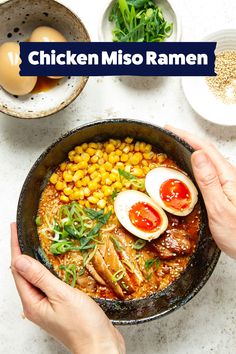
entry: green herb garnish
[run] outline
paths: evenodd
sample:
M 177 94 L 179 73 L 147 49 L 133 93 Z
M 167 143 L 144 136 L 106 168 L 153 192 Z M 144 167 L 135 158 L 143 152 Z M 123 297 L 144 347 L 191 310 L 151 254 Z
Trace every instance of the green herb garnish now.
M 156 271 L 160 264 L 160 260 L 157 256 L 156 258 L 146 260 L 145 263 L 145 268 L 146 270 L 150 270 L 151 269 L 153 265 L 155 265 L 154 270 L 155 271 Z
M 125 270 L 123 269 L 121 269 L 119 270 L 112 275 L 112 282 L 116 283 L 117 282 L 121 280 L 125 274 Z
M 162 42 L 172 34 L 173 24 L 168 22 L 164 19 L 162 11 L 153 0 L 116 0 L 111 10 L 109 17 L 109 21 L 114 23 L 113 36 L 113 42 Z
M 76 264 L 71 264 L 67 266 L 61 264 L 59 268 L 65 271 L 65 282 L 73 287 L 75 287 L 76 281 L 77 279 Z M 71 279 L 72 277 L 72 281 Z M 71 284 L 70 282 L 71 280 Z
M 160 260 L 157 256 L 156 258 L 146 260 L 145 263 L 145 268 L 148 272 L 153 266 L 153 271 L 148 273 L 146 276 L 146 279 L 149 280 L 150 280 L 151 277 L 153 273 L 157 270 L 160 265 Z
M 42 224 L 42 222 L 40 216 L 37 216 L 35 220 L 35 222 L 37 226 L 41 226 Z
M 122 176 L 123 177 L 128 180 L 130 181 L 133 180 L 137 180 L 137 177 L 126 171 L 119 168 L 118 171 L 120 178 L 120 180 Z
M 110 238 L 113 243 L 114 246 L 117 251 L 119 251 L 123 250 L 123 246 L 122 248 L 121 244 L 115 237 L 111 236 Z
M 113 200 L 117 197 L 118 193 L 118 191 L 116 187 L 113 191 L 111 196 Z
M 138 239 L 140 240 L 137 240 L 133 246 L 133 249 L 140 250 L 146 246 L 146 241 L 142 239 Z

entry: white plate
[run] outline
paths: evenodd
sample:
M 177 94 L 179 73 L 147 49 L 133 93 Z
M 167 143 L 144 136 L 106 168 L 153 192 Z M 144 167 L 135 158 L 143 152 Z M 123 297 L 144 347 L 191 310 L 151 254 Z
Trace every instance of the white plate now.
M 161 9 L 163 13 L 164 18 L 170 23 L 173 23 L 173 31 L 172 35 L 168 38 L 165 40 L 168 42 L 175 42 L 180 41 L 181 37 L 181 25 L 179 13 L 177 16 L 176 10 L 173 5 L 172 6 L 168 0 L 154 0 Z M 115 1 L 116 0 L 112 0 L 107 4 L 105 8 L 102 12 L 101 19 L 99 23 L 99 40 L 103 42 L 111 42 L 112 40 L 112 31 L 114 27 L 114 23 L 110 22 L 108 19 L 112 7 Z
M 205 77 L 186 77 L 182 79 L 182 85 L 184 93 L 189 103 L 195 111 L 200 115 L 207 120 L 217 124 L 228 126 L 236 126 L 236 104 L 226 104 L 214 95 L 214 94 L 210 89 L 208 85 Z M 224 29 L 210 34 L 201 40 L 204 41 L 217 41 L 216 53 L 226 50 L 236 50 L 236 29 Z

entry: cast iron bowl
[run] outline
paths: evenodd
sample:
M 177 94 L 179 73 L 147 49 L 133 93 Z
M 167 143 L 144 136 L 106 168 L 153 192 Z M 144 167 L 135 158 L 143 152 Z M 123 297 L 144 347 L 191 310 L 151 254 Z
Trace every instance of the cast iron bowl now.
M 20 195 L 17 214 L 17 224 L 19 243 L 22 252 L 37 259 L 52 271 L 51 267 L 44 256 L 41 250 L 35 222 L 40 196 L 46 185 L 50 176 L 60 163 L 67 158 L 67 153 L 76 146 L 85 142 L 106 140 L 110 138 L 122 138 L 131 136 L 139 140 L 145 141 L 160 149 L 174 159 L 181 168 L 194 180 L 191 167 L 190 157 L 193 150 L 190 146 L 172 133 L 161 128 L 141 121 L 122 119 L 113 119 L 100 122 L 93 122 L 82 126 L 69 132 L 60 138 L 43 153 L 34 164 L 25 181 Z M 220 252 L 212 238 L 208 228 L 208 223 L 206 211 L 201 195 L 199 195 L 201 210 L 201 220 L 200 239 L 196 249 L 186 269 L 176 281 L 163 291 L 141 299 L 125 301 L 98 299 L 96 300 L 114 323 L 119 325 L 140 323 L 161 317 L 177 309 L 188 302 L 206 283 L 213 271 L 219 258 Z

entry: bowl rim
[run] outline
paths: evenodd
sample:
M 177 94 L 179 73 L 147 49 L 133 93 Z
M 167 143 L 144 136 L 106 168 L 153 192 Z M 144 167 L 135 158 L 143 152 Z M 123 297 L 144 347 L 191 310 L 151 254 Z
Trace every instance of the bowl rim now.
M 17 207 L 17 227 L 19 243 L 22 253 L 24 252 L 24 247 L 21 241 L 22 236 L 21 221 L 21 208 L 26 191 L 28 180 L 33 172 L 47 155 L 55 146 L 68 137 L 84 129 L 95 126 L 116 123 L 127 123 L 136 124 L 147 127 L 157 129 L 173 138 L 176 141 L 181 144 L 191 153 L 195 151 L 187 142 L 172 132 L 157 125 L 139 119 L 119 118 L 112 118 L 108 119 L 105 119 L 101 121 L 93 121 L 85 123 L 67 132 L 59 137 L 48 147 L 47 147 L 37 159 L 26 176 L 23 186 L 21 190 Z M 147 322 L 166 316 L 189 302 L 204 286 L 212 274 L 220 257 L 221 252 L 216 245 L 215 250 L 213 254 L 206 273 L 205 275 L 191 293 L 171 306 L 166 311 L 154 315 L 132 320 L 111 320 L 114 325 L 128 325 L 141 324 Z M 157 293 L 152 294 L 144 298 L 133 299 L 124 301 L 116 300 L 117 305 L 131 302 L 135 302 L 153 297 L 156 294 L 164 294 L 171 285 L 180 278 L 178 278 L 163 290 Z M 99 305 L 103 302 L 111 303 L 115 300 L 107 299 L 93 298 Z M 185 273 L 190 265 L 190 260 L 187 266 L 180 276 Z
M 4 107 L 4 104 L 0 103 L 0 112 L 1 112 L 12 118 L 29 120 L 34 119 L 39 119 L 48 117 L 53 115 L 59 112 L 71 104 L 80 94 L 83 90 L 89 78 L 88 76 L 81 76 L 81 82 L 79 86 L 75 89 L 67 100 L 63 101 L 63 103 L 58 106 L 51 109 L 47 111 L 43 111 L 38 113 L 32 112 L 31 111 L 29 115 L 26 111 L 21 113 L 13 109 Z M 65 11 L 69 11 L 76 19 L 80 24 L 81 25 L 86 36 L 88 40 L 88 42 L 91 42 L 91 38 L 88 31 L 80 17 L 69 7 L 61 2 L 62 1 L 55 0 L 51 0 L 53 4 L 55 2 L 61 6 Z M 12 2 L 16 0 L 7 0 L 1 3 L 0 4 L 0 8 L 2 7 L 1 6 Z M 35 117 L 34 114 L 38 114 Z
M 164 1 L 168 4 L 173 11 L 175 17 L 176 23 L 176 38 L 174 42 L 180 42 L 182 38 L 182 22 L 181 17 L 178 10 L 177 11 L 177 6 L 172 1 L 168 0 L 162 0 Z M 112 3 L 113 2 L 117 0 L 106 0 L 106 3 L 102 8 L 99 15 L 98 32 L 98 37 L 99 41 L 104 42 L 105 42 L 105 40 L 103 28 L 103 23 L 105 19 L 105 16 L 108 10 Z M 157 0 L 152 0 L 155 2 L 157 2 Z

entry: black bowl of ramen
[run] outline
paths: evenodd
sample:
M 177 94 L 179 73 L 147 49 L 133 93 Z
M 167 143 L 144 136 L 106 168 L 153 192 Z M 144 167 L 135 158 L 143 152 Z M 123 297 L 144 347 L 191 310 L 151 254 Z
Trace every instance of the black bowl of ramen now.
M 57 169 L 60 164 L 67 160 L 68 153 L 78 146 L 91 142 L 95 142 L 99 144 L 110 139 L 118 139 L 122 141 L 128 137 L 132 138 L 136 141 L 140 141 L 150 145 L 159 152 L 165 154 L 177 164 L 178 168 L 185 172 L 194 183 L 194 178 L 191 166 L 191 154 L 193 150 L 188 144 L 172 133 L 152 124 L 140 121 L 128 119 L 113 119 L 100 122 L 93 122 L 74 129 L 58 139 L 40 156 L 31 169 L 24 183 L 19 200 L 17 214 L 17 228 L 20 247 L 22 252 L 38 260 L 56 275 L 58 274 L 52 264 L 51 258 L 46 255 L 39 238 L 37 226 L 35 221 L 37 217 L 42 194 L 49 183 L 50 177 Z M 198 210 L 199 220 L 198 237 L 194 250 L 190 255 L 186 264 L 177 278 L 163 286 L 155 291 L 149 292 L 144 296 L 141 290 L 143 286 L 140 283 L 136 291 L 138 295 L 134 298 L 130 296 L 122 298 L 116 297 L 95 296 L 95 299 L 113 322 L 118 325 L 134 324 L 141 323 L 162 317 L 184 305 L 196 295 L 210 277 L 219 259 L 220 253 L 209 231 L 206 209 L 201 195 L 198 190 Z M 167 270 L 168 275 L 168 259 L 164 258 L 162 272 L 157 273 L 159 277 Z M 185 223 L 185 219 L 181 219 L 181 225 Z M 104 291 L 105 287 L 102 287 L 104 295 Z M 151 265 L 149 261 L 149 270 Z M 180 258 L 184 255 L 180 254 Z

